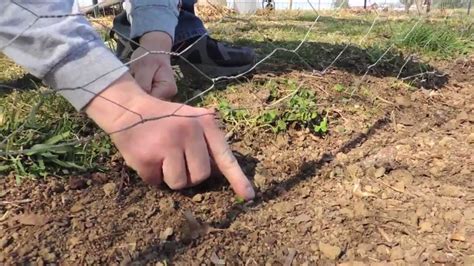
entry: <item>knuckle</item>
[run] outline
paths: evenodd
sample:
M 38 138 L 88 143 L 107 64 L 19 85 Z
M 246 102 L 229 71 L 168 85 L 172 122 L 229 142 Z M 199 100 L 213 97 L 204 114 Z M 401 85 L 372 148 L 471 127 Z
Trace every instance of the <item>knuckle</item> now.
M 169 188 L 171 188 L 173 190 L 177 190 L 185 188 L 187 186 L 187 182 L 186 179 L 178 178 L 171 181 L 166 182 Z
M 142 180 L 147 184 L 152 185 L 160 185 L 163 181 L 161 177 L 159 176 L 153 175 L 149 175 L 151 176 L 141 176 Z
M 200 183 L 209 178 L 211 174 L 211 170 L 210 167 L 205 167 L 207 168 L 203 169 L 197 173 L 192 176 L 191 179 L 195 184 Z

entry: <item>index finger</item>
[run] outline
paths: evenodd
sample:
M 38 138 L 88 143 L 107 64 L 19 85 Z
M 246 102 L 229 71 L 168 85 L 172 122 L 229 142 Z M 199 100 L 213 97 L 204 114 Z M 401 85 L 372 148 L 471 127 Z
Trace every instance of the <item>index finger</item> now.
M 208 115 L 210 116 L 203 116 L 201 120 L 203 124 L 204 135 L 209 148 L 209 152 L 212 156 L 217 166 L 221 172 L 226 178 L 237 195 L 247 200 L 253 199 L 255 196 L 255 192 L 250 182 L 243 172 L 225 139 L 223 132 L 218 127 L 214 120 L 214 116 Z

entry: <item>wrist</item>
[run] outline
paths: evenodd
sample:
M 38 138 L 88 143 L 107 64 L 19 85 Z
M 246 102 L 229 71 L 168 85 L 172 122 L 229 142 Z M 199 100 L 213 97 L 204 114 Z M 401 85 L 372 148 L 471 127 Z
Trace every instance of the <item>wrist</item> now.
M 141 47 L 147 49 L 145 50 L 154 51 L 161 51 L 170 52 L 172 48 L 172 39 L 167 33 L 156 31 L 152 32 L 149 32 L 145 34 L 141 37 L 139 41 Z
M 126 73 L 95 97 L 88 105 L 85 110 L 88 116 L 93 120 L 106 132 L 112 132 L 120 130 L 121 125 L 117 122 L 122 120 L 125 116 L 130 117 L 128 123 L 139 122 L 141 118 L 138 114 L 137 108 L 139 105 L 138 103 L 149 97 L 138 85 L 130 74 Z

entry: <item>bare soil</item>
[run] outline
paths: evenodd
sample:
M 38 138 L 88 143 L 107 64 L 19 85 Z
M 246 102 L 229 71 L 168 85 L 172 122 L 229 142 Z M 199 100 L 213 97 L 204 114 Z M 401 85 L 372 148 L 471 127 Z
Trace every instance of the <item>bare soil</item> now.
M 236 265 L 311 265 L 319 264 L 370 265 L 403 265 L 407 264 L 474 265 L 474 129 L 474 89 L 473 58 L 459 60 L 438 68 L 450 74 L 448 82 L 439 90 L 415 89 L 405 86 L 394 86 L 396 78 L 368 77 L 367 85 L 351 97 L 332 88 L 337 83 L 353 83 L 356 78 L 353 74 L 337 70 L 322 76 L 291 72 L 277 76 L 281 78 L 295 77 L 302 80 L 317 92 L 319 105 L 329 112 L 330 132 L 324 138 L 303 130 L 293 129 L 277 135 L 257 129 L 242 133 L 233 132 L 231 142 L 241 164 L 258 189 L 258 196 L 253 202 L 237 203 L 225 180 L 217 176 L 199 187 L 179 192 L 146 186 L 127 169 L 118 157 L 111 162 L 112 172 L 71 177 L 67 180 L 53 177 L 16 184 L 13 176 L 0 178 L 0 264 L 117 264 Z M 241 91 L 228 93 L 228 99 L 235 105 L 249 102 L 249 97 L 256 97 L 253 102 L 264 101 L 267 93 L 243 86 Z M 261 72 L 252 77 L 258 79 Z

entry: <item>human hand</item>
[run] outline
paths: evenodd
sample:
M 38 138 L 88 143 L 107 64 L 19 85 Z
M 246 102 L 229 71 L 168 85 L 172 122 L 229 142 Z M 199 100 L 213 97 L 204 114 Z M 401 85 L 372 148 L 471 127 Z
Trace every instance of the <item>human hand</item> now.
M 213 160 L 221 172 L 227 179 L 237 195 L 246 199 L 252 199 L 255 195 L 252 185 L 242 171 L 223 135 L 216 124 L 213 112 L 203 108 L 196 108 L 186 105 L 168 102 L 151 97 L 143 92 L 129 75 L 125 75 L 94 99 L 86 109 L 87 114 L 101 127 L 107 132 L 116 132 L 111 134 L 111 138 L 129 166 L 136 170 L 143 180 L 147 183 L 157 185 L 164 182 L 172 189 L 180 189 L 196 185 L 208 178 L 211 172 L 211 160 Z M 142 117 L 146 122 L 142 123 Z
M 169 52 L 171 51 L 172 43 L 171 38 L 166 33 L 160 32 L 151 32 L 143 35 L 140 39 L 140 47 L 134 51 L 131 57 L 130 71 L 141 88 L 151 95 L 159 99 L 170 100 L 177 94 L 177 88 L 174 76 L 174 72 L 171 66 L 170 59 L 170 55 L 164 54 L 150 54 L 144 55 L 149 51 L 160 51 Z

